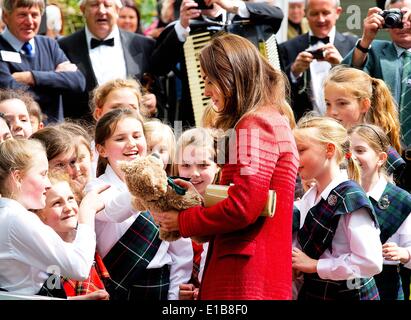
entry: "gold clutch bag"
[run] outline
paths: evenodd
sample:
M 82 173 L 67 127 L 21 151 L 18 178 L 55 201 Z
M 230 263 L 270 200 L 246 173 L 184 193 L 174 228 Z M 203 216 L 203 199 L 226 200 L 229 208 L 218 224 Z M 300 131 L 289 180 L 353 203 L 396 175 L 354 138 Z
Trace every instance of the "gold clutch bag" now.
M 209 207 L 214 205 L 228 197 L 228 191 L 229 186 L 224 185 L 220 185 L 210 184 L 206 189 L 204 197 L 204 206 Z M 273 217 L 275 212 L 276 202 L 276 194 L 274 190 L 269 190 L 269 194 L 267 202 L 260 216 Z

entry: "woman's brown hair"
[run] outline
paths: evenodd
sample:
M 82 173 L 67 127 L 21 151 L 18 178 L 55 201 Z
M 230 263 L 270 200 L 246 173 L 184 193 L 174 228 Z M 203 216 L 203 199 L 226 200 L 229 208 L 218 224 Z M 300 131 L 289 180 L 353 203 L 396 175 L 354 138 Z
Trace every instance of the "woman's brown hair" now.
M 223 110 L 217 113 L 217 117 L 214 124 L 217 128 L 225 130 L 233 128 L 243 116 L 254 111 L 263 106 L 271 106 L 278 111 L 288 119 L 291 127 L 295 127 L 295 122 L 293 112 L 286 99 L 288 88 L 288 81 L 282 73 L 272 67 L 266 59 L 262 57 L 257 49 L 251 42 L 244 38 L 233 34 L 223 34 L 212 39 L 210 43 L 203 48 L 200 54 L 200 64 L 202 69 L 208 80 L 216 85 L 221 89 L 225 99 Z

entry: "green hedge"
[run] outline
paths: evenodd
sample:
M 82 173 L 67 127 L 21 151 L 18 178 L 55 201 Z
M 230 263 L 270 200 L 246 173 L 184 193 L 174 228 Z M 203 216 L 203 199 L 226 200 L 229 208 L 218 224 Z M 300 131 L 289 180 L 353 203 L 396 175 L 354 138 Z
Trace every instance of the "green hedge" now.
M 72 33 L 76 31 L 84 26 L 82 15 L 78 4 L 79 0 L 48 0 L 49 3 L 57 3 L 63 11 L 64 19 L 64 34 L 67 35 Z M 150 25 L 153 20 L 156 16 L 156 6 L 157 0 L 136 0 L 135 2 L 140 10 L 142 17 L 142 24 L 144 28 Z

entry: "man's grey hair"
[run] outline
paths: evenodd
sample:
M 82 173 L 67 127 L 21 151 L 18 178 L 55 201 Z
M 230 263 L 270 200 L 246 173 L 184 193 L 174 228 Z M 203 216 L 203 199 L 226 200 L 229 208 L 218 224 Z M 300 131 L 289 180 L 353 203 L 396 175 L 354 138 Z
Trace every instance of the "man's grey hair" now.
M 341 4 L 340 0 L 334 0 L 335 4 L 335 6 L 336 8 L 341 6 Z M 308 7 L 308 5 L 310 1 L 311 0 L 306 0 L 306 7 Z
M 117 7 L 118 9 L 119 7 L 119 9 L 123 7 L 122 1 L 120 0 L 113 0 L 113 1 Z M 87 4 L 86 3 L 90 0 L 79 0 L 79 6 L 83 6 Z
M 2 0 L 1 3 L 2 8 L 4 12 L 11 13 L 14 9 L 19 8 L 24 8 L 36 6 L 40 9 L 40 13 L 43 14 L 45 8 L 45 4 L 44 0 Z

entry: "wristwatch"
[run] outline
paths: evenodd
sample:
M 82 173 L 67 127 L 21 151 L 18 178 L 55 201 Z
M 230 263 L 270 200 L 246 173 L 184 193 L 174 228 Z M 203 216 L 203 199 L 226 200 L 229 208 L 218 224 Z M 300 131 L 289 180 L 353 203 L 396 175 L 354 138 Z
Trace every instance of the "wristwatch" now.
M 371 45 L 367 48 L 362 47 L 360 43 L 361 43 L 361 39 L 360 38 L 357 42 L 355 47 L 360 50 L 360 51 L 364 53 L 368 53 L 371 48 Z

